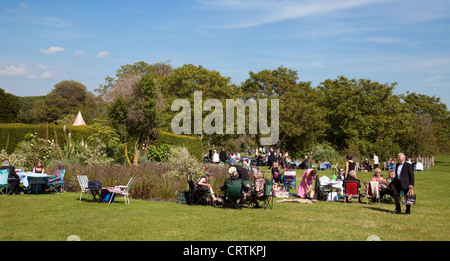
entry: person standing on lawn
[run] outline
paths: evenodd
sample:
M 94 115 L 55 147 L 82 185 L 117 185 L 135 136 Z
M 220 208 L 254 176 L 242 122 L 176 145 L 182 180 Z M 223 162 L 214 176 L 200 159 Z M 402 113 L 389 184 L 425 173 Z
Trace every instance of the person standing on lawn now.
M 227 155 L 225 149 L 226 148 L 222 148 L 219 155 L 219 158 L 222 163 L 225 163 L 227 159 Z
M 412 164 L 405 161 L 405 154 L 401 153 L 398 156 L 398 162 L 395 169 L 395 177 L 393 181 L 394 183 L 394 192 L 395 210 L 391 213 L 396 214 L 400 214 L 401 212 L 400 199 L 399 195 L 401 190 L 406 197 L 408 192 L 412 190 L 414 186 L 414 173 Z M 406 205 L 406 210 L 404 214 L 411 214 L 410 207 L 411 209 L 411 205 Z

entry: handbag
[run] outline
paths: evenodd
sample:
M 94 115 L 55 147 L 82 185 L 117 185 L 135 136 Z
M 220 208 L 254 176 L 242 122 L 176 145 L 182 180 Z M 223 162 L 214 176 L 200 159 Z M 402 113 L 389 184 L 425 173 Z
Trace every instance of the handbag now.
M 407 205 L 415 205 L 416 203 L 416 195 L 414 193 L 412 189 L 411 188 L 405 196 L 405 200 L 404 204 Z

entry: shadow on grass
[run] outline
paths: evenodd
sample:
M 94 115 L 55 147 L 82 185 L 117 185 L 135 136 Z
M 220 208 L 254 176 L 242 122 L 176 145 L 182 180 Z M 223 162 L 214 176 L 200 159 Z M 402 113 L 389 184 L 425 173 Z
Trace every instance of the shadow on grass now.
M 388 213 L 389 213 L 393 210 L 382 209 L 377 207 L 371 206 L 369 207 L 365 207 L 365 208 L 375 211 L 383 212 Z

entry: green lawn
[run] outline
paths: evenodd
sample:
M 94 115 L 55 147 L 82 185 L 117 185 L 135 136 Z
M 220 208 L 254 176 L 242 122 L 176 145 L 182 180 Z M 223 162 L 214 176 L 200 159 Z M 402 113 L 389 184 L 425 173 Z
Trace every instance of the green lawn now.
M 118 198 L 115 204 L 88 202 L 83 200 L 79 202 L 79 193 L 6 196 L 0 195 L 0 221 L 2 225 L 1 240 L 12 241 L 46 240 L 55 241 L 65 241 L 69 235 L 78 235 L 82 241 L 113 240 L 140 241 L 144 240 L 173 241 L 299 241 L 319 240 L 346 241 L 365 241 L 370 235 L 376 235 L 383 241 L 423 241 L 450 240 L 450 209 L 448 200 L 450 175 L 450 156 L 438 156 L 435 165 L 430 171 L 416 173 L 416 183 L 417 205 L 412 207 L 412 215 L 393 215 L 389 212 L 394 209 L 394 205 L 389 203 L 364 203 L 320 202 L 310 204 L 274 202 L 273 210 L 253 209 L 224 209 L 217 207 L 181 205 L 175 202 L 132 200 L 130 205 L 125 205 L 122 197 Z M 358 172 L 358 177 L 363 181 L 369 179 L 372 174 Z M 331 176 L 331 171 L 320 171 L 319 175 Z

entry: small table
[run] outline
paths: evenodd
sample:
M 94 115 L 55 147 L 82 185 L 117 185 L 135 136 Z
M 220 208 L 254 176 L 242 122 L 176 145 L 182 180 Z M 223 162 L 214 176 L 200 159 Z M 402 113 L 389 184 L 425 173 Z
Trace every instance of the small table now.
M 93 197 L 94 198 L 91 200 L 96 201 L 100 202 L 101 196 L 101 191 L 105 189 L 108 189 L 106 188 L 102 188 L 104 187 L 97 189 L 90 189 L 91 193 Z M 96 197 L 98 196 L 98 201 Z
M 333 194 L 333 189 L 337 190 L 336 191 L 337 194 L 338 192 L 343 190 L 342 183 L 342 182 L 331 180 L 330 180 L 328 184 L 320 186 L 323 188 L 321 189 L 330 189 L 331 197 Z
M 36 183 L 37 187 L 36 188 L 36 197 L 38 193 L 38 190 L 39 182 L 44 179 L 53 178 L 57 176 L 48 175 L 43 173 L 23 172 L 18 172 L 17 175 L 19 176 L 20 180 L 24 187 L 27 187 L 31 184 L 29 183 L 30 179 L 36 179 Z M 28 193 L 29 195 L 31 188 L 31 185 L 29 189 L 28 187 Z
M 302 163 L 300 162 L 298 162 L 294 161 L 295 162 L 290 162 L 291 166 L 296 168 L 300 166 L 299 165 Z

